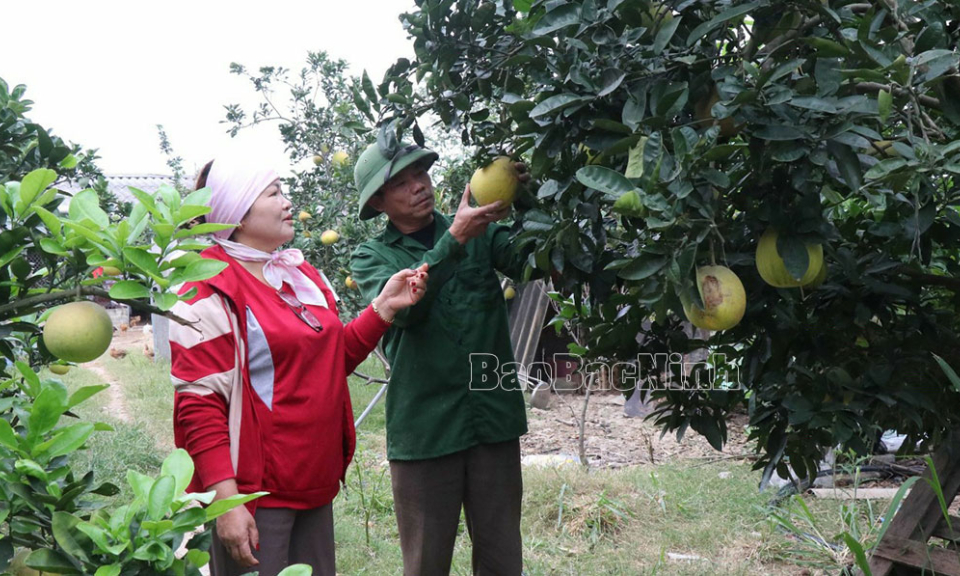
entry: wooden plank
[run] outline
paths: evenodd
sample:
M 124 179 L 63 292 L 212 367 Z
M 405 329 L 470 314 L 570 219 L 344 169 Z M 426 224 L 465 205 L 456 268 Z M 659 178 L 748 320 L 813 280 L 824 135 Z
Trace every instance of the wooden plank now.
M 930 547 L 926 544 L 918 541 L 896 538 L 890 538 L 885 536 L 874 551 L 874 557 L 879 557 L 895 563 L 929 571 L 940 576 L 960 576 L 960 553 L 938 547 Z
M 942 514 L 936 494 L 927 481 L 919 481 L 914 486 L 909 496 L 903 500 L 901 508 L 892 521 L 884 538 L 919 541 L 928 538 L 942 518 Z M 944 498 L 951 503 L 960 489 L 960 451 L 953 441 L 947 439 L 939 450 L 934 454 L 933 463 L 941 482 Z M 871 570 L 874 576 L 890 576 L 894 568 L 894 561 L 875 554 L 870 561 Z M 928 469 L 924 474 L 925 480 L 933 477 Z
M 946 520 L 941 518 L 932 534 L 932 536 L 953 542 L 960 542 L 960 517 L 949 515 L 950 521 L 949 527 Z
M 851 488 L 817 488 L 809 490 L 817 497 L 825 499 L 858 500 L 892 500 L 898 491 L 898 488 L 862 488 L 855 490 Z

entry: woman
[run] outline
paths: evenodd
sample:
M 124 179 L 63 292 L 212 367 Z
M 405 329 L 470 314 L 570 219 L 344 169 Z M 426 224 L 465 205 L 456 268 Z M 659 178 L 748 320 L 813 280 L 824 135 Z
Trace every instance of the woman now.
M 204 257 L 225 262 L 228 266 L 212 279 L 185 284 L 182 293 L 191 295 L 174 307 L 173 311 L 194 325 L 170 327 L 172 378 L 176 389 L 174 411 L 175 443 L 189 452 L 197 468 L 190 490 L 216 491 L 216 499 L 264 490 L 269 494 L 218 517 L 211 551 L 213 576 L 239 575 L 253 570 L 271 576 L 293 562 L 311 564 L 315 574 L 335 574 L 332 503 L 353 454 L 355 435 L 346 377 L 372 351 L 398 311 L 415 303 L 425 294 L 426 268 L 397 271 L 371 305 L 345 327 L 339 320 L 335 298 L 324 277 L 304 260 L 299 250 L 277 250 L 295 236 L 290 202 L 283 196 L 276 172 L 260 168 L 257 163 L 218 159 L 203 167 L 196 188 L 210 187 L 210 211 L 205 221 L 237 225 L 214 234 L 216 245 L 202 252 Z

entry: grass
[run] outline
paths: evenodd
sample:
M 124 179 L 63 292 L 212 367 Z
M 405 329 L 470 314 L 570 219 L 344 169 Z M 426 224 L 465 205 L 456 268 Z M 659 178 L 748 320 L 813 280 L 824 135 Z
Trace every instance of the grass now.
M 797 573 L 796 539 L 772 521 L 766 506 L 773 494 L 757 492 L 758 475 L 747 464 L 726 461 L 702 466 L 684 462 L 586 473 L 579 469 L 524 469 L 523 536 L 525 571 L 530 575 L 620 574 L 737 575 Z M 96 434 L 78 460 L 80 468 L 95 467 L 99 481 L 110 481 L 125 489 L 125 473 L 129 467 L 154 476 L 171 445 L 172 388 L 169 383 L 169 364 L 153 362 L 134 350 L 122 360 L 106 359 L 100 362 L 119 385 L 131 423 L 118 422 L 110 413 L 110 397 L 103 391 L 79 408 L 81 418 L 109 422 L 116 431 Z M 400 575 L 402 562 L 394 514 L 389 472 L 385 457 L 384 403 L 381 399 L 358 430 L 358 450 L 347 476 L 347 487 L 334 502 L 338 573 L 354 575 Z M 812 501 L 808 508 L 827 533 L 843 525 L 838 502 Z M 355 417 L 361 414 L 381 386 L 352 376 L 349 383 Z M 454 552 L 452 574 L 471 574 L 470 541 L 462 524 Z M 76 368 L 61 379 L 72 389 L 102 382 L 94 372 Z M 383 374 L 377 360 L 368 358 L 359 371 L 378 378 Z M 130 496 L 117 496 L 119 504 Z
M 109 392 L 105 390 L 93 396 L 74 410 L 82 420 L 107 423 L 115 429 L 110 432 L 96 432 L 87 443 L 87 449 L 78 451 L 74 457 L 75 469 L 82 472 L 95 470 L 95 483 L 109 482 L 119 487 L 122 493 L 115 498 L 118 505 L 127 502 L 132 498 L 126 480 L 127 470 L 133 469 L 145 474 L 156 475 L 168 450 L 157 443 L 157 439 L 170 436 L 169 425 L 165 434 L 158 435 L 156 422 L 138 418 L 129 423 L 121 421 L 111 414 Z M 83 386 L 104 384 L 103 378 L 91 370 L 74 367 L 66 375 L 60 376 L 45 373 L 44 377 L 60 378 L 71 392 Z M 138 414 L 134 406 L 128 405 L 128 414 Z M 167 424 L 170 420 L 169 413 L 166 417 Z

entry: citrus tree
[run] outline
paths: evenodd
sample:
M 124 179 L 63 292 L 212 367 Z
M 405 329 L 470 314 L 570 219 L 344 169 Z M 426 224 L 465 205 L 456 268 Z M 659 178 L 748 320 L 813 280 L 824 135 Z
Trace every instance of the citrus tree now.
M 718 449 L 726 439 L 725 415 L 746 408 L 766 481 L 776 470 L 785 476 L 787 462 L 804 478 L 826 447 L 839 445 L 867 452 L 883 430 L 896 429 L 913 442 L 934 445 L 957 423 L 960 400 L 933 357 L 959 366 L 957 328 L 960 174 L 960 83 L 957 48 L 960 6 L 946 1 L 846 0 L 717 0 L 653 2 L 646 0 L 417 0 L 417 9 L 400 17 L 414 42 L 416 60 L 399 59 L 377 86 L 358 92 L 383 124 L 396 120 L 409 131 L 427 110 L 482 156 L 503 151 L 527 161 L 535 181 L 530 195 L 517 200 L 516 242 L 532 249 L 528 270 L 553 271 L 556 286 L 576 302 L 564 319 L 587 335 L 580 352 L 593 358 L 636 359 L 640 353 L 685 353 L 704 348 L 725 356 L 727 371 L 696 370 L 699 385 L 678 389 L 678 367 L 637 362 L 644 382 L 658 386 L 656 420 L 667 430 L 700 432 Z M 699 315 L 714 312 L 718 292 L 737 300 L 729 275 L 704 274 L 709 266 L 721 266 L 742 284 L 745 306 L 710 324 Z M 707 339 L 694 338 L 682 327 L 687 319 L 714 330 Z
M 186 452 L 177 451 L 164 462 L 160 475 L 153 479 L 132 471 L 128 475 L 133 502 L 112 509 L 102 497 L 118 494 L 118 487 L 97 482 L 95 471 L 74 470 L 71 456 L 94 434 L 111 430 L 107 424 L 81 421 L 71 411 L 107 386 L 84 386 L 70 393 L 61 381 L 40 370 L 45 366 L 62 375 L 72 362 L 87 361 L 108 348 L 113 331 L 105 312 L 87 299 L 97 297 L 122 301 L 147 312 L 165 313 L 181 298 L 175 291 L 183 282 L 206 279 L 221 271 L 223 263 L 201 258 L 196 251 L 205 246 L 196 237 L 224 226 L 211 223 L 189 228 L 191 220 L 207 212 L 208 190 L 197 191 L 182 199 L 173 187 L 162 188 L 155 197 L 133 189 L 138 201 L 125 219 L 110 218 L 96 190 L 88 188 L 69 197 L 56 188 L 65 178 L 97 178 L 92 155 L 66 143 L 26 117 L 31 104 L 22 85 L 11 88 L 0 79 L 0 388 L 0 571 L 17 572 L 27 566 L 43 572 L 106 576 L 124 573 L 197 574 L 208 559 L 209 538 L 195 537 L 183 559 L 173 555 L 190 531 L 256 495 L 228 499 L 204 509 L 187 507 L 192 502 L 210 503 L 214 494 L 183 494 L 194 468 Z M 101 267 L 105 274 L 95 278 L 92 271 Z

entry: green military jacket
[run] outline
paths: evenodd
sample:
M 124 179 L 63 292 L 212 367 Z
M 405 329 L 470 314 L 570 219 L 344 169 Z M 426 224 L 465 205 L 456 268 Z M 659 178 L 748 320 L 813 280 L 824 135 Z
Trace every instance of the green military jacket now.
M 351 271 L 366 302 L 372 301 L 395 272 L 429 263 L 429 278 L 426 296 L 414 306 L 399 312 L 383 339 L 384 352 L 392 367 L 386 399 L 387 455 L 390 460 L 412 460 L 439 457 L 477 445 L 515 439 L 526 432 L 525 402 L 516 377 L 516 366 L 503 366 L 514 362 L 505 303 L 495 270 L 517 278 L 524 261 L 510 246 L 508 227 L 491 223 L 484 235 L 461 245 L 447 232 L 453 220 L 435 211 L 436 225 L 432 250 L 401 233 L 390 222 L 380 236 L 359 246 L 352 256 Z

